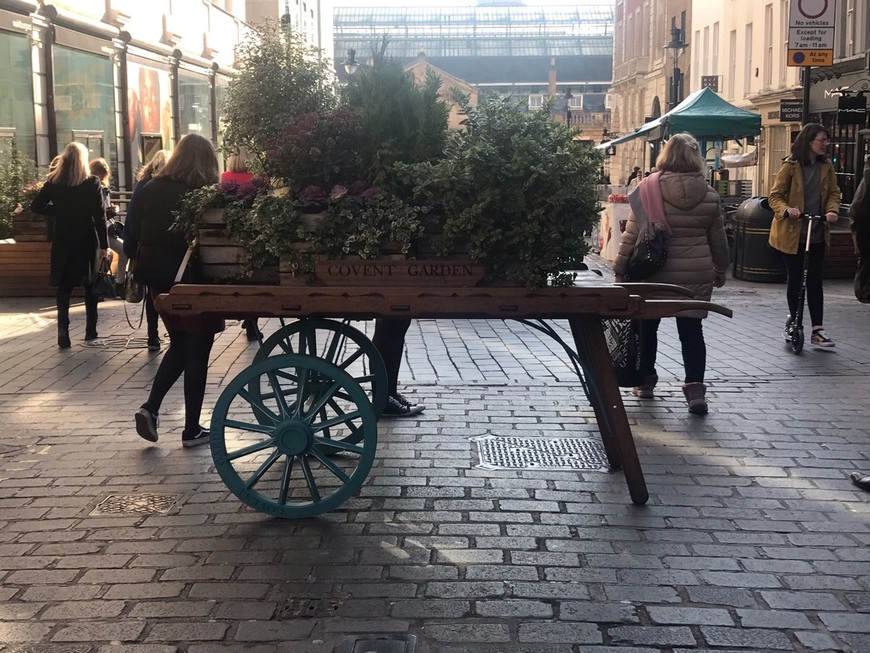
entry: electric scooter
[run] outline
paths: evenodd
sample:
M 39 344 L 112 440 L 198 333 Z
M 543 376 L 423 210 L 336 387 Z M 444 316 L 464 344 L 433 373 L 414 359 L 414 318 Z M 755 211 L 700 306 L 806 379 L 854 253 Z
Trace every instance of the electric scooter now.
M 802 278 L 801 285 L 798 296 L 798 303 L 796 315 L 788 318 L 785 328 L 785 332 L 789 337 L 792 350 L 796 354 L 801 353 L 804 345 L 804 330 L 802 322 L 805 302 L 809 261 L 810 241 L 812 230 L 812 221 L 818 219 L 823 219 L 825 216 L 819 215 L 801 214 L 801 219 L 806 218 L 808 222 L 803 263 Z

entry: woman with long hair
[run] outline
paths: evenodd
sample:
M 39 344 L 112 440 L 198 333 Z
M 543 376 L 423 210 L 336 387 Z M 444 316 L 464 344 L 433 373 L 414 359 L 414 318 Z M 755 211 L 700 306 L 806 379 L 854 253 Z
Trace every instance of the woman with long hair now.
M 108 241 L 110 249 L 117 255 L 115 279 L 116 295 L 123 297 L 123 288 L 127 261 L 127 257 L 124 251 L 120 232 L 115 230 L 123 228 L 122 223 L 115 219 L 117 215 L 117 207 L 111 200 L 110 194 L 111 170 L 105 158 L 90 159 L 89 168 L 91 174 L 97 177 L 100 182 L 108 230 Z
M 139 200 L 142 189 L 151 179 L 162 171 L 168 161 L 171 154 L 169 150 L 159 150 L 154 155 L 149 163 L 141 168 L 137 176 L 137 181 L 130 199 L 122 238 L 125 255 L 132 261 L 134 267 L 139 245 L 139 226 L 136 221 L 136 205 Z M 146 293 L 144 298 L 147 329 L 147 351 L 159 351 L 162 343 L 159 337 L 158 316 L 150 293 Z
M 57 287 L 56 297 L 58 334 L 57 342 L 59 349 L 71 348 L 69 310 L 73 288 L 84 286 L 86 316 L 85 341 L 97 339 L 97 296 L 92 292 L 99 262 L 107 256 L 108 242 L 103 196 L 99 180 L 88 172 L 88 150 L 82 144 L 73 142 L 67 145 L 61 154 L 52 161 L 45 183 L 30 206 L 33 212 L 49 216 L 53 224 L 50 272 L 50 284 Z
M 825 251 L 830 242 L 830 230 L 828 225 L 837 221 L 841 196 L 833 166 L 826 154 L 830 139 L 829 133 L 822 124 L 810 123 L 803 127 L 792 145 L 790 157 L 784 159 L 768 198 L 774 216 L 769 235 L 769 245 L 782 253 L 787 271 L 787 286 L 786 295 L 789 311 L 784 334 L 785 342 L 791 342 L 791 328 L 796 316 L 800 289 L 802 284 L 806 237 L 809 229 L 810 242 L 806 286 L 806 300 L 812 324 L 811 344 L 825 348 L 835 347 L 835 342 L 824 332 L 823 311 L 824 302 L 822 282 Z M 824 220 L 803 220 L 803 214 L 824 216 Z
M 729 254 L 720 199 L 703 174 L 704 162 L 697 142 L 690 134 L 675 134 L 668 140 L 656 161 L 656 172 L 642 179 L 636 188 L 629 194 L 631 211 L 613 267 L 617 281 L 623 281 L 627 271 L 629 259 L 640 232 L 639 224 L 654 223 L 662 224 L 669 234 L 667 259 L 664 265 L 645 280 L 652 283 L 668 283 L 683 286 L 691 290 L 695 299 L 710 301 L 713 287 L 721 287 L 725 282 L 725 271 L 729 263 Z M 682 388 L 691 414 L 704 415 L 708 410 L 704 380 L 706 361 L 706 349 L 701 322 L 707 315 L 707 311 L 685 311 L 675 318 L 681 345 L 685 376 Z M 633 389 L 633 394 L 641 398 L 653 398 L 658 376 L 655 367 L 657 352 L 657 332 L 661 320 L 641 320 L 640 335 L 642 385 Z
M 137 280 L 148 285 L 152 296 L 168 291 L 183 260 L 188 247 L 182 235 L 169 229 L 174 220 L 173 211 L 177 210 L 183 197 L 188 191 L 218 182 L 219 176 L 218 162 L 214 146 L 199 134 L 188 134 L 180 140 L 165 167 L 144 186 L 131 216 L 139 228 L 139 243 L 136 270 Z M 215 334 L 225 329 L 223 318 L 162 316 L 170 342 L 155 376 L 148 398 L 135 415 L 137 433 L 148 442 L 158 441 L 158 415 L 164 398 L 179 377 L 184 373 L 184 393 L 185 417 L 181 440 L 184 447 L 193 447 L 209 443 L 210 432 L 199 424 L 206 383 L 209 357 Z

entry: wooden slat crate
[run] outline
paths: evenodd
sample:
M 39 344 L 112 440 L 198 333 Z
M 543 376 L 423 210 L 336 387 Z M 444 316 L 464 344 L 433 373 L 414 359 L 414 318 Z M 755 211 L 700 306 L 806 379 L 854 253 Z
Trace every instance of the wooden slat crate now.
M 21 296 L 46 297 L 56 295 L 56 290 L 49 286 L 49 275 L 51 243 L 47 242 L 0 242 L 0 296 Z

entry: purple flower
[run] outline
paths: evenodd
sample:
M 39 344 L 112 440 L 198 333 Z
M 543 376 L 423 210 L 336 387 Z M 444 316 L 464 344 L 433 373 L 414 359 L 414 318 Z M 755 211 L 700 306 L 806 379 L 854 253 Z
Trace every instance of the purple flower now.
M 314 185 L 309 185 L 297 193 L 297 198 L 303 205 L 314 205 L 325 204 L 328 198 L 326 193 L 321 187 Z

